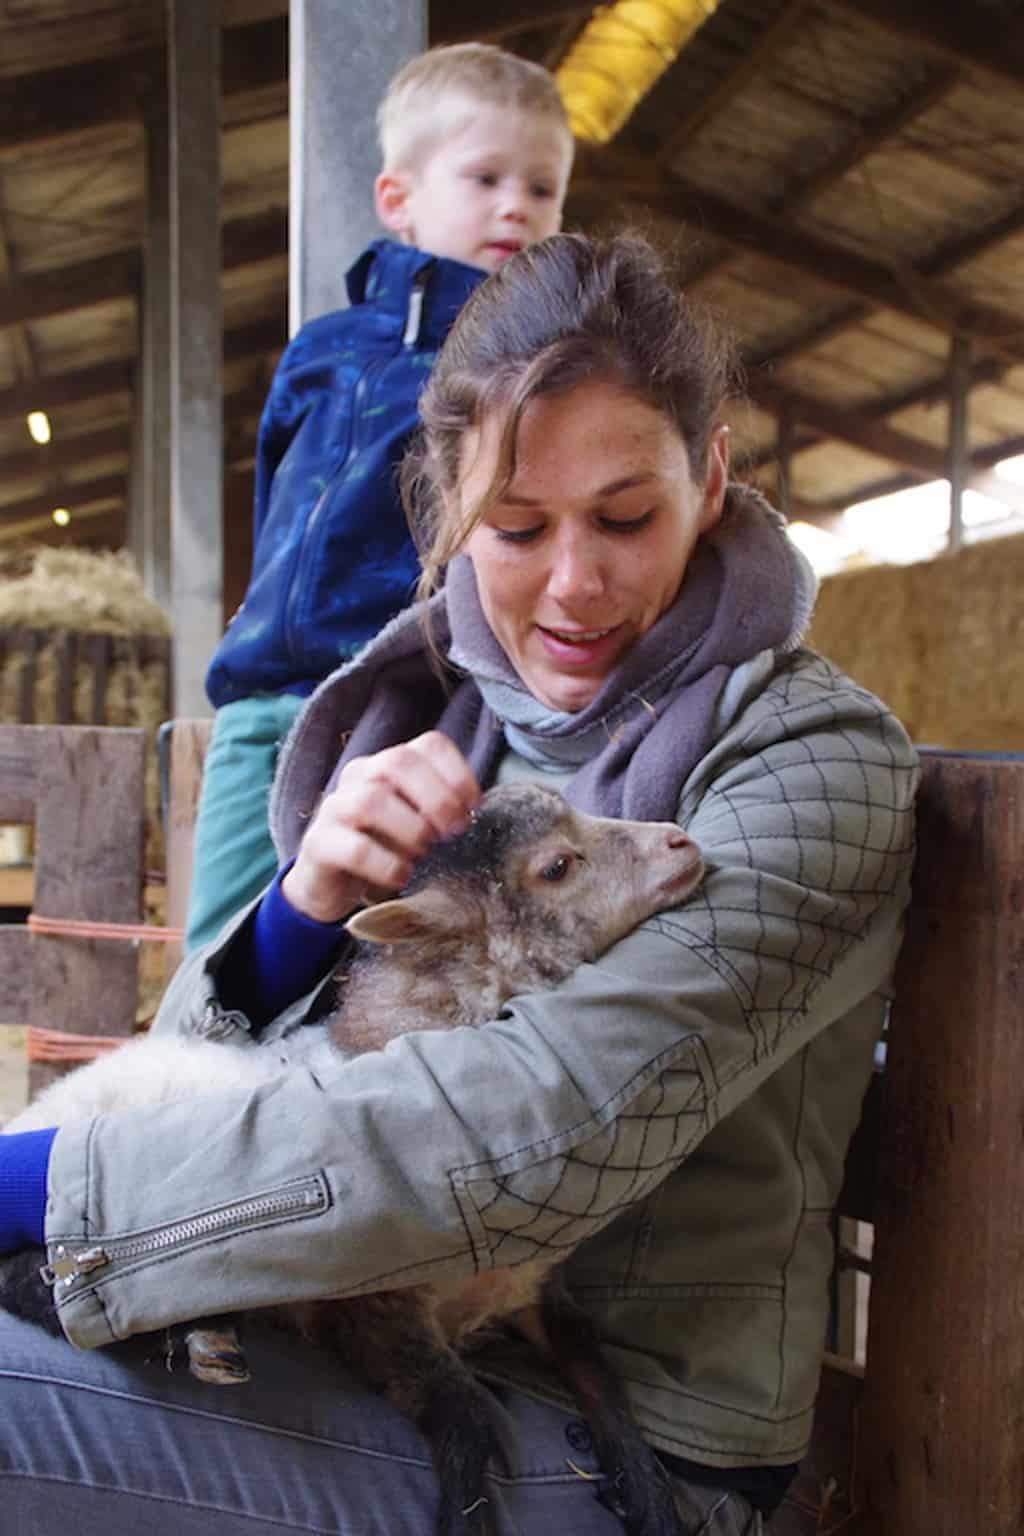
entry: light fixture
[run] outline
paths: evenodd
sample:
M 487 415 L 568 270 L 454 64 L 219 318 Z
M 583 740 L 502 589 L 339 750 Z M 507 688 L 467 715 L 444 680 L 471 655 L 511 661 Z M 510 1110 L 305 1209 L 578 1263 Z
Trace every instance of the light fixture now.
M 54 523 L 60 527 L 67 527 L 71 520 L 71 512 L 65 507 L 61 506 L 54 509 L 51 515 Z
M 40 410 L 33 410 L 26 416 L 26 422 L 30 435 L 38 445 L 47 445 L 51 439 L 51 427 L 47 412 Z
M 576 139 L 597 144 L 608 143 L 701 25 L 715 12 L 721 0 L 614 0 L 611 4 L 599 5 L 555 73 Z

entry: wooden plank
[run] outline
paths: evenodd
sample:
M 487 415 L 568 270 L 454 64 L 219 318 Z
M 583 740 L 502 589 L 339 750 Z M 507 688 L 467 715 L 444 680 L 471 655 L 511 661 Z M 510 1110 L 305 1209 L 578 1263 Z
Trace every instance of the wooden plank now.
M 43 916 L 139 923 L 142 917 L 144 780 L 146 733 L 140 729 L 53 726 L 40 729 L 36 742 L 37 814 L 36 818 L 35 909 Z M 133 1031 L 137 997 L 138 958 L 136 945 L 37 934 L 33 941 L 34 984 L 29 1023 L 50 1029 L 63 1027 L 82 1034 L 129 1034 Z M 61 1074 L 61 1068 L 36 1062 L 30 1069 L 30 1095 Z
M 204 760 L 212 730 L 212 720 L 182 718 L 173 721 L 169 733 L 168 800 L 166 818 L 167 921 L 169 926 L 184 928 L 191 882 L 194 831 L 200 795 Z M 166 949 L 166 974 L 168 981 L 181 960 L 181 945 L 167 944 Z
M 27 1021 L 30 1007 L 31 985 L 29 946 L 30 940 L 27 928 L 20 924 L 1 924 L 0 929 L 0 1025 L 9 1024 L 22 1025 Z
M 34 874 L 31 865 L 0 865 L 0 907 L 31 909 L 34 887 Z
M 1020 1086 L 1024 1079 L 1024 1033 L 1020 1026 L 1019 976 L 1024 946 L 1024 903 L 1021 899 L 1020 851 L 1024 843 L 1024 757 L 926 754 L 918 813 L 919 847 L 907 933 L 899 964 L 883 1108 L 866 1384 L 860 1437 L 861 1503 L 886 1536 L 1019 1535 L 1024 1504 L 1024 1448 L 1019 1408 L 1024 1371 L 1024 1150 Z
M 0 724 L 0 823 L 32 823 L 35 819 L 35 793 L 36 789 L 34 733 L 44 727 L 26 727 L 14 724 Z

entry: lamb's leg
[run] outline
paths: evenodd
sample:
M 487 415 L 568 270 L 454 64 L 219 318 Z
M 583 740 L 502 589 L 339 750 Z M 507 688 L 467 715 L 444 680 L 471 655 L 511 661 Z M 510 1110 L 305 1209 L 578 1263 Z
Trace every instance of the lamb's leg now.
M 427 1293 L 414 1288 L 303 1308 L 302 1330 L 333 1351 L 417 1424 L 427 1443 L 440 1484 L 440 1501 L 436 1527 L 437 1536 L 482 1536 L 492 1528 L 484 1482 L 487 1465 L 500 1449 L 490 1418 L 487 1395 L 463 1361 L 446 1342 L 438 1326 Z
M 248 1368 L 232 1322 L 226 1318 L 211 1318 L 167 1330 L 161 1353 L 165 1362 L 171 1365 L 180 1349 L 187 1356 L 190 1370 L 201 1380 L 220 1385 L 235 1384 L 249 1379 Z M 50 1284 L 42 1277 L 47 1257 L 42 1247 L 21 1250 L 0 1260 L 0 1308 L 13 1315 L 42 1327 L 53 1336 L 62 1338 L 63 1334 Z
M 192 1322 L 183 1326 L 184 1344 L 189 1370 L 197 1379 L 213 1385 L 230 1386 L 247 1382 L 250 1378 L 248 1363 L 240 1341 L 237 1321 L 229 1317 L 217 1316 Z
M 606 1478 L 597 1498 L 619 1517 L 630 1536 L 684 1536 L 668 1473 L 645 1441 L 633 1417 L 624 1387 L 604 1354 L 599 1334 L 591 1319 L 570 1296 L 556 1271 L 546 1278 L 537 1316 L 517 1315 L 517 1326 L 529 1337 L 547 1347 L 562 1376 L 572 1388 L 594 1436 L 595 1448 Z

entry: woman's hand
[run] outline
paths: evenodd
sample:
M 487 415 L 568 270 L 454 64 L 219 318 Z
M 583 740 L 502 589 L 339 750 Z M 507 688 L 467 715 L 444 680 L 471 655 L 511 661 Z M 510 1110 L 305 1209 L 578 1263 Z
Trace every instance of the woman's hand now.
M 288 902 L 298 911 L 321 922 L 337 922 L 351 913 L 371 893 L 398 891 L 408 881 L 413 865 L 433 842 L 462 830 L 482 794 L 467 760 L 446 735 L 434 730 L 400 745 L 347 763 L 334 790 L 324 797 L 303 838 L 296 860 L 280 887 Z

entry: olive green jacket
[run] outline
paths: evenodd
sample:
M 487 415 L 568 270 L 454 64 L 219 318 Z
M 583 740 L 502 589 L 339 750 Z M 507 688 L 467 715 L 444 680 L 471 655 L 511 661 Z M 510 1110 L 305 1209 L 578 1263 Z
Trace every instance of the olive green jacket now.
M 47 1233 L 51 1262 L 63 1244 L 60 1316 L 72 1342 L 91 1347 L 188 1316 L 463 1277 L 553 1252 L 568 1254 L 571 1286 L 594 1315 L 650 1441 L 663 1449 L 717 1466 L 794 1462 L 807 1447 L 825 1331 L 832 1250 L 829 1221 L 885 1010 L 911 874 L 916 754 L 885 707 L 811 652 L 765 654 L 737 669 L 721 701 L 713 746 L 684 785 L 678 813 L 709 864 L 703 888 L 682 907 L 653 918 L 552 992 L 516 998 L 482 1029 L 415 1033 L 349 1062 L 320 1049 L 256 1091 L 107 1117 L 60 1131 L 54 1145 Z M 220 1007 L 214 974 L 228 939 L 183 964 L 165 998 L 157 1027 L 249 1042 L 245 1019 Z M 481 1367 L 557 1401 L 561 1389 L 524 1344 L 485 1352 Z M 266 1032 L 276 1049 L 303 1056 L 305 999 Z

